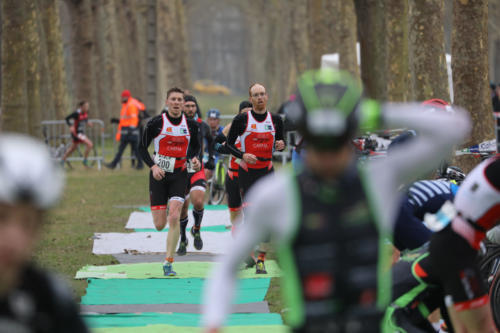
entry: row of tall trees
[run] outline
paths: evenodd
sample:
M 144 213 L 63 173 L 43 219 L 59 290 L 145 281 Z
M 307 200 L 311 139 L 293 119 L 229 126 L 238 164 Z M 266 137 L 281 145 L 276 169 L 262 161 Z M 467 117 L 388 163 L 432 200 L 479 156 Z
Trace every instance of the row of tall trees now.
M 2 28 L 1 104 L 3 128 L 36 134 L 39 120 L 61 118 L 80 100 L 87 99 L 91 102 L 92 117 L 107 119 L 118 114 L 120 90 L 130 89 L 134 95 L 145 99 L 153 94 L 153 102 L 148 102 L 151 110 L 162 106 L 165 89 L 173 85 L 190 87 L 190 59 L 197 59 L 214 70 L 237 70 L 239 63 L 244 68 L 235 75 L 226 75 L 233 80 L 241 75 L 247 83 L 259 81 L 268 87 L 274 108 L 294 93 L 296 77 L 309 68 L 318 68 L 321 54 L 339 52 L 339 67 L 349 71 L 362 80 L 368 96 L 382 100 L 405 101 L 438 98 L 450 100 L 450 88 L 454 89 L 455 103 L 471 111 L 475 127 L 469 143 L 477 143 L 493 137 L 488 84 L 488 0 L 458 1 L 441 0 L 255 0 L 251 1 L 223 0 L 211 3 L 216 8 L 208 10 L 204 1 L 183 0 L 3 0 L 1 4 Z M 451 46 L 453 87 L 449 87 L 446 69 L 444 21 L 450 15 L 452 23 Z M 229 54 L 214 53 L 216 57 L 224 57 L 224 61 L 215 62 L 209 46 L 215 42 Z M 209 41 L 200 41 L 211 24 L 215 27 Z M 192 35 L 190 27 L 204 20 L 199 33 Z M 360 63 L 358 67 L 356 45 L 360 43 Z M 197 52 L 196 57 L 188 57 L 190 48 Z M 214 17 L 225 22 L 214 23 Z M 229 53 L 239 61 L 230 60 Z
M 2 27 L 1 84 L 1 125 L 4 130 L 18 131 L 38 135 L 40 120 L 59 119 L 74 109 L 78 101 L 89 100 L 91 107 L 91 117 L 107 120 L 118 115 L 120 108 L 120 92 L 124 89 L 130 89 L 132 94 L 148 102 L 147 108 L 156 109 L 161 107 L 166 89 L 172 85 L 189 86 L 189 67 L 185 40 L 183 4 L 181 0 L 162 1 L 150 0 L 9 0 L 1 2 Z M 155 89 L 153 99 L 148 99 L 151 89 Z

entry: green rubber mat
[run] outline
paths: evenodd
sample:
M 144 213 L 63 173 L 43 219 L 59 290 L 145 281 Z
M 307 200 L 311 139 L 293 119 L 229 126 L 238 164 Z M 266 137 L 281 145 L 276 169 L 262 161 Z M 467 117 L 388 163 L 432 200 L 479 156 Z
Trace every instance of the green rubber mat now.
M 229 206 L 225 205 L 205 205 L 204 208 L 206 210 L 227 210 Z M 150 206 L 142 206 L 138 208 L 140 209 L 138 210 L 145 212 L 149 212 L 151 211 Z M 189 210 L 193 209 L 193 205 L 189 205 Z
M 225 225 L 217 225 L 213 226 L 203 226 L 201 227 L 201 231 L 220 232 L 227 232 L 231 231 L 231 229 L 227 229 Z M 160 231 L 157 230 L 152 228 L 148 229 L 134 229 L 135 232 L 168 232 L 169 228 L 166 228 Z M 187 232 L 189 233 L 191 229 L 192 228 L 187 228 Z
M 111 279 L 107 280 L 97 279 L 90 279 L 86 292 L 86 295 L 82 297 L 81 304 L 88 305 L 113 304 L 166 304 L 170 303 L 191 304 L 201 304 L 203 291 L 204 279 L 174 279 L 170 280 L 160 279 L 133 280 L 131 279 Z M 263 301 L 269 287 L 270 279 L 245 279 L 239 280 L 237 295 L 235 304 L 259 302 Z
M 161 263 L 149 263 L 125 264 L 102 266 L 85 266 L 76 273 L 75 279 L 85 279 L 89 278 L 108 279 L 164 279 L 205 278 L 210 275 L 214 263 L 210 262 L 199 262 L 192 261 L 188 262 L 175 262 L 173 266 L 177 273 L 176 277 L 164 277 Z M 255 269 L 245 269 L 240 271 L 238 276 L 243 279 L 252 278 L 271 278 L 280 276 L 280 270 L 275 260 L 266 260 L 265 263 L 268 274 L 262 275 L 255 274 Z
M 196 327 L 200 325 L 201 314 L 170 313 L 142 313 L 140 314 L 116 314 L 94 315 L 84 315 L 83 318 L 89 326 L 94 328 L 103 327 L 135 327 L 159 324 L 166 324 L 174 326 L 187 326 Z M 268 314 L 231 314 L 226 322 L 226 326 L 236 326 L 257 325 L 261 326 L 270 325 L 283 325 L 281 315 L 274 313 Z M 140 331 L 142 332 L 142 327 Z
M 263 333 L 289 333 L 290 331 L 288 327 L 281 325 L 268 325 L 264 326 L 233 326 L 227 327 L 221 330 L 221 333 L 256 333 L 254 332 Z M 140 331 L 142 333 L 202 333 L 206 332 L 204 329 L 195 327 L 186 327 L 167 325 L 150 325 L 146 326 L 141 326 Z M 137 327 L 107 327 L 105 328 L 94 328 L 93 333 L 137 333 L 138 331 Z

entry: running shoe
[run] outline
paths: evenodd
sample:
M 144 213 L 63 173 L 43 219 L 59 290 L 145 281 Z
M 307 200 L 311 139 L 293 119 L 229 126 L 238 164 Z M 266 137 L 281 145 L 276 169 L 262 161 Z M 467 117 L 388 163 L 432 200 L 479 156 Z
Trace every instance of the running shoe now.
M 186 255 L 188 243 L 187 237 L 185 241 L 180 241 L 178 249 L 176 253 L 180 256 L 182 256 Z
M 201 233 L 199 228 L 195 230 L 194 226 L 192 229 L 191 227 L 191 233 L 194 239 L 194 244 L 195 249 L 200 250 L 203 248 L 203 242 L 201 237 Z
M 172 263 L 165 263 L 163 266 L 164 276 L 176 276 L 176 272 L 174 271 L 173 270 Z
M 256 264 L 256 274 L 267 274 L 267 270 L 266 272 L 264 261 L 260 260 L 258 260 Z
M 90 167 L 87 160 L 85 159 L 84 161 L 83 159 L 83 163 L 84 167 L 89 168 L 90 168 Z

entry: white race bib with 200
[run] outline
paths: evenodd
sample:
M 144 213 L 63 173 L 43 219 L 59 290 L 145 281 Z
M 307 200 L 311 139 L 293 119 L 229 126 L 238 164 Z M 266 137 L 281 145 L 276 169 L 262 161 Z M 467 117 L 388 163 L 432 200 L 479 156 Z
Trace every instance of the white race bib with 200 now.
M 174 171 L 175 163 L 176 159 L 175 157 L 171 157 L 158 154 L 156 154 L 154 158 L 154 162 L 163 170 L 166 172 L 173 173 Z

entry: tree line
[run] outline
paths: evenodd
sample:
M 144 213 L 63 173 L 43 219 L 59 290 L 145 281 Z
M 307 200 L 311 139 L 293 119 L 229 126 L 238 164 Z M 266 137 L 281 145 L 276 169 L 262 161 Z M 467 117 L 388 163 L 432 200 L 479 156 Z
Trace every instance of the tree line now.
M 390 101 L 407 101 L 434 98 L 451 99 L 446 70 L 444 21 L 451 20 L 451 44 L 454 102 L 470 111 L 475 128 L 467 145 L 493 138 L 489 89 L 488 45 L 492 44 L 492 38 L 488 36 L 488 1 L 402 0 L 256 0 L 252 1 L 222 0 L 211 4 L 215 9 L 210 10 L 203 0 L 3 0 L 0 10 L 2 20 L 1 41 L 1 128 L 38 135 L 40 121 L 46 119 L 60 119 L 71 110 L 79 100 L 90 100 L 92 117 L 107 119 L 117 115 L 120 105 L 119 95 L 122 89 L 130 89 L 134 95 L 144 98 L 148 108 L 157 111 L 162 107 L 165 89 L 174 85 L 191 88 L 191 52 L 196 52 L 199 59 L 210 59 L 208 52 L 196 47 L 190 28 L 208 14 L 213 20 L 214 14 L 227 8 L 238 11 L 244 41 L 244 45 L 242 74 L 247 82 L 263 82 L 272 95 L 272 106 L 276 107 L 294 92 L 296 79 L 306 69 L 319 67 L 322 54 L 339 52 L 339 67 L 348 70 L 363 81 L 367 97 Z M 220 38 L 230 36 L 221 22 Z M 360 44 L 360 65 L 356 59 L 356 42 Z M 498 0 L 493 0 L 489 5 L 498 8 Z

